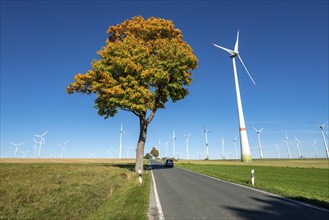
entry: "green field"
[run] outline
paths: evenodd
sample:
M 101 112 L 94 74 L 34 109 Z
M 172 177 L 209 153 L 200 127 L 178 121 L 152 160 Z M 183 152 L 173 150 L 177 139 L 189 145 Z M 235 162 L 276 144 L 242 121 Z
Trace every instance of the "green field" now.
M 176 166 L 196 172 L 201 173 L 221 179 L 253 187 L 251 186 L 251 169 L 255 169 L 255 188 L 256 188 L 289 198 L 302 201 L 327 208 L 329 208 L 329 177 L 328 160 L 324 159 L 322 160 L 256 160 L 251 163 L 243 163 L 235 161 L 184 161 L 176 162 Z
M 149 171 L 145 173 L 142 187 L 138 183 L 136 175 L 132 170 L 133 164 L 87 163 L 65 163 L 65 160 L 61 163 L 3 163 L 3 159 L 0 168 L 0 219 L 111 219 L 147 219 L 147 214 L 149 203 L 149 197 L 151 180 Z

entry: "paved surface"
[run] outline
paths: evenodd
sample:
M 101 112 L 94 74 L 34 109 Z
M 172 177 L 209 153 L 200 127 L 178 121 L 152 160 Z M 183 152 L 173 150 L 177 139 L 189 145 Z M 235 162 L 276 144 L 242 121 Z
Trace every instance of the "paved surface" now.
M 153 173 L 155 180 L 163 214 L 165 219 L 248 219 L 252 220 L 259 219 L 310 219 L 314 220 L 329 219 L 329 213 L 324 211 L 309 207 L 274 196 L 270 195 L 250 189 L 220 181 L 207 177 L 177 168 L 164 168 L 162 164 L 155 161 L 151 161 Z

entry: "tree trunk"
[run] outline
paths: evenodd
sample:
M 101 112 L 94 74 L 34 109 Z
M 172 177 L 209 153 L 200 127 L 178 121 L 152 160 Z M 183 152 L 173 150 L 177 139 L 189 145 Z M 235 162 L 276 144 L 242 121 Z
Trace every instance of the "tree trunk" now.
M 142 173 L 144 173 L 143 166 L 144 150 L 146 139 L 148 123 L 148 121 L 142 116 L 139 117 L 140 121 L 140 133 L 136 151 L 136 158 L 135 167 L 135 171 L 137 174 L 140 169 Z

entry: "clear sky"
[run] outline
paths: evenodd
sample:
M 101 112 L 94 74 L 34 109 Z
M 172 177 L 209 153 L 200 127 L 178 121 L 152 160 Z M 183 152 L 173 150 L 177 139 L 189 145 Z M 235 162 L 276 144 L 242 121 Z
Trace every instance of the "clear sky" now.
M 19 143 L 24 142 L 19 151 L 29 151 L 26 157 L 33 157 L 33 135 L 49 131 L 45 136 L 46 143 L 42 146 L 41 157 L 50 157 L 61 152 L 59 145 L 69 139 L 63 157 L 77 158 L 95 157 L 100 158 L 108 157 L 107 151 L 111 146 L 115 151 L 113 156 L 118 158 L 120 123 L 128 134 L 123 136 L 123 148 L 131 148 L 128 157 L 134 157 L 139 131 L 138 117 L 128 112 L 119 112 L 114 118 L 104 119 L 97 115 L 97 110 L 93 108 L 95 96 L 79 94 L 68 95 L 65 90 L 69 83 L 73 82 L 74 75 L 89 70 L 92 59 L 98 59 L 96 52 L 104 45 L 107 37 L 106 32 L 109 26 L 118 24 L 137 15 L 141 15 L 145 18 L 152 16 L 173 20 L 175 26 L 182 31 L 185 41 L 190 44 L 199 60 L 199 66 L 193 73 L 194 80 L 189 88 L 190 94 L 185 99 L 173 104 L 169 101 L 165 110 L 159 110 L 149 127 L 145 152 L 148 152 L 161 141 L 161 154 L 165 157 L 165 148 L 163 144 L 169 140 L 167 156 L 172 156 L 172 131 L 176 132 L 176 154 L 182 158 L 186 158 L 186 147 L 183 133 L 192 133 L 189 140 L 190 158 L 204 157 L 205 141 L 203 126 L 212 131 L 208 136 L 210 159 L 220 158 L 222 152 L 221 139 L 224 138 L 225 156 L 231 159 L 235 158 L 233 138 L 238 135 L 238 121 L 232 63 L 227 53 L 211 45 L 211 42 L 233 49 L 236 38 L 236 31 L 240 29 L 239 51 L 242 58 L 257 84 L 255 87 L 238 61 L 237 65 L 243 106 L 252 157 L 259 158 L 258 142 L 256 133 L 253 128 L 264 128 L 261 138 L 265 158 L 277 157 L 276 144 L 279 145 L 281 157 L 287 157 L 287 149 L 284 140 L 287 131 L 292 157 L 298 157 L 294 134 L 299 139 L 301 154 L 308 158 L 316 156 L 312 144 L 315 139 L 319 158 L 326 156 L 319 126 L 328 120 L 328 1 L 201 1 L 1 1 L 1 157 L 13 157 L 14 149 L 10 142 Z M 123 156 L 127 157 L 127 151 L 123 150 Z

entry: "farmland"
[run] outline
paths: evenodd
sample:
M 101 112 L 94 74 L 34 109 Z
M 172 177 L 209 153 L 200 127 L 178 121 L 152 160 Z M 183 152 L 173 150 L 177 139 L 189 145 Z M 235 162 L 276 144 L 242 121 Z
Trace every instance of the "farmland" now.
M 144 182 L 142 186 L 138 184 L 136 176 L 132 171 L 133 165 L 130 160 L 112 161 L 99 159 L 67 159 L 63 160 L 43 159 L 38 160 L 28 159 L 1 159 L 0 174 L 0 219 L 114 219 L 123 218 L 127 219 L 133 216 L 139 219 L 146 219 L 149 199 L 150 177 L 148 171 L 144 176 Z

